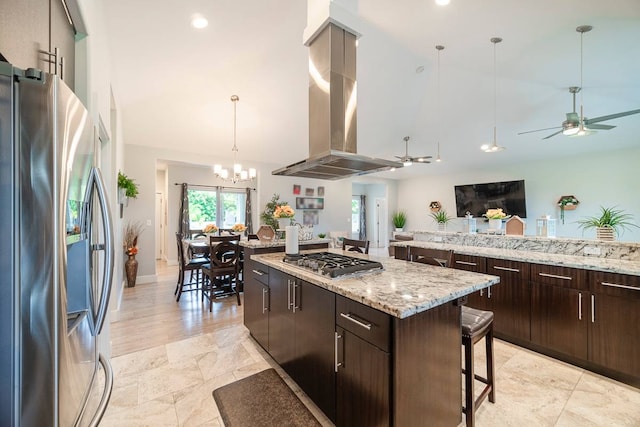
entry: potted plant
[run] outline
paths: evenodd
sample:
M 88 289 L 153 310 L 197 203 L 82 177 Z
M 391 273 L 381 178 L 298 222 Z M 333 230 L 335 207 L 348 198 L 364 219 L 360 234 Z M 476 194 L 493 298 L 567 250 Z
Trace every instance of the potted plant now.
M 397 232 L 401 232 L 406 224 L 407 218 L 406 214 L 402 211 L 396 211 L 392 216 L 392 222 L 395 228 L 396 233 Z
M 439 231 L 446 231 L 446 224 L 451 221 L 454 217 L 450 217 L 446 211 L 447 210 L 439 210 L 439 211 L 431 213 L 431 216 L 437 224 L 438 230 Z
M 607 208 L 601 206 L 599 215 L 585 218 L 578 221 L 579 227 L 584 230 L 592 228 L 596 228 L 596 235 L 598 240 L 615 240 L 614 234 L 619 236 L 632 227 L 637 227 L 639 226 L 631 222 L 633 216 L 615 207 Z
M 279 198 L 279 194 L 274 194 L 271 199 L 266 205 L 264 211 L 260 215 L 262 225 L 263 224 L 272 227 L 274 231 L 279 228 L 278 220 L 274 217 L 274 213 L 277 207 L 283 205 L 287 205 L 287 202 L 282 202 Z
M 503 212 L 502 208 L 495 208 L 493 209 L 488 209 L 484 215 L 489 221 L 489 229 L 494 230 L 502 230 L 502 220 L 509 216 Z
M 561 212 L 561 220 L 564 225 L 564 214 L 565 210 L 575 210 L 578 204 L 580 203 L 576 197 L 572 195 L 567 196 L 563 196 L 559 199 L 557 204 L 560 208 Z
M 136 198 L 139 193 L 138 185 L 136 184 L 134 180 L 126 176 L 126 175 L 119 171 L 118 173 L 119 203 L 124 206 L 128 205 L 128 198 Z

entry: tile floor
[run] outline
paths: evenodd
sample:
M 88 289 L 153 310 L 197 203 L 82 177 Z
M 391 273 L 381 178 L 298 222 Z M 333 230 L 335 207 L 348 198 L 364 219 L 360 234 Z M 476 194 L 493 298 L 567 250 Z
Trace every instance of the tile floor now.
M 180 302 L 176 303 L 173 297 L 176 269 L 159 264 L 159 282 L 126 289 L 121 310 L 112 324 L 114 384 L 111 402 L 100 426 L 223 426 L 211 392 L 216 388 L 275 365 L 268 355 L 253 341 L 242 324 L 242 309 L 235 306 L 235 298 L 225 298 L 216 303 L 213 313 L 209 313 L 195 293 L 184 294 Z M 484 402 L 476 413 L 477 427 L 492 426 L 640 426 L 640 390 L 496 339 L 495 350 L 497 400 L 495 404 Z M 279 370 L 291 386 L 324 425 L 332 425 L 290 380 Z M 477 367 L 483 366 L 482 343 L 478 343 Z

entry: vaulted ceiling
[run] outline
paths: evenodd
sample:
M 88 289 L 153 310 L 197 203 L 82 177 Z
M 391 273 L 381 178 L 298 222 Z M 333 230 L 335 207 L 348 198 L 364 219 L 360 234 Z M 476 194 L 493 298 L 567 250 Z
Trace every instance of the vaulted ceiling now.
M 580 36 L 575 27 L 588 23 L 595 28 L 584 35 L 582 99 L 586 118 L 640 108 L 640 2 L 636 0 L 541 0 L 525 2 L 509 0 L 453 0 L 445 7 L 435 5 L 433 0 L 339 0 L 358 18 L 360 34 L 357 63 L 358 95 L 358 154 L 391 159 L 404 153 L 403 136 L 411 136 L 409 155 L 435 155 L 439 139 L 443 163 L 413 166 L 402 172 L 383 176 L 400 178 L 414 173 L 434 174 L 472 168 L 499 168 L 502 164 L 638 146 L 640 142 L 640 114 L 605 122 L 618 127 L 583 137 L 556 136 L 547 140 L 541 139 L 554 131 L 516 135 L 521 131 L 559 126 L 573 107 L 568 87 L 580 85 Z M 241 158 L 246 162 L 269 162 L 282 166 L 308 157 L 308 50 L 303 44 L 303 32 L 307 24 L 307 6 L 304 0 L 169 1 L 163 0 L 112 0 L 105 3 L 112 50 L 115 95 L 119 103 L 126 143 L 197 152 L 218 152 L 229 159 L 233 140 L 233 94 L 239 95 L 237 140 Z M 491 154 L 481 153 L 479 146 L 492 140 L 494 117 L 494 66 L 491 36 L 504 38 L 496 47 L 496 118 L 498 143 L 508 150 Z M 201 31 L 192 28 L 189 21 L 196 12 L 208 18 L 209 26 Z M 440 99 L 438 103 L 437 43 L 445 46 L 440 57 Z

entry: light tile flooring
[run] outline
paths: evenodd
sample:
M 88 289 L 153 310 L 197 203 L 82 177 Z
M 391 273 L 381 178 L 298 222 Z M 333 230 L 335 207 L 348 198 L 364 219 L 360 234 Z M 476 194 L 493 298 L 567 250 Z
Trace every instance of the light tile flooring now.
M 211 393 L 218 387 L 275 365 L 268 355 L 252 340 L 242 324 L 242 307 L 236 307 L 235 298 L 227 298 L 215 303 L 212 314 L 196 293 L 186 293 L 177 304 L 173 296 L 177 270 L 160 263 L 158 267 L 159 278 L 157 283 L 141 285 L 125 290 L 122 307 L 112 324 L 112 363 L 115 379 L 111 402 L 100 426 L 221 426 L 222 422 Z M 640 390 L 504 342 L 495 340 L 497 399 L 495 404 L 483 403 L 476 414 L 476 426 L 640 426 Z M 332 425 L 291 381 L 280 371 L 285 379 L 324 425 Z M 483 343 L 478 343 L 477 369 L 483 366 Z

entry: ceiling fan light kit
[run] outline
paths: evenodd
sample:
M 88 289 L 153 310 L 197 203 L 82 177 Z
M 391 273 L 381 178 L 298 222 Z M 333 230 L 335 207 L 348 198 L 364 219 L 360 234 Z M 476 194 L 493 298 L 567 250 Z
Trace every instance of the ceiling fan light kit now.
M 580 86 L 575 86 L 569 87 L 569 91 L 572 95 L 573 101 L 573 111 L 566 114 L 566 120 L 562 122 L 559 130 L 541 139 L 548 139 L 561 133 L 566 136 L 574 137 L 579 136 L 584 136 L 596 133 L 596 130 L 609 130 L 617 127 L 613 125 L 599 124 L 602 122 L 618 118 L 640 113 L 640 109 L 632 110 L 598 117 L 590 119 L 584 116 L 583 99 L 583 38 L 584 34 L 591 31 L 593 27 L 589 25 L 581 25 L 576 28 L 576 32 L 580 33 Z M 557 129 L 557 127 L 552 127 L 517 133 L 519 135 L 548 130 Z M 579 115 L 576 109 L 576 94 L 580 92 L 580 108 Z
M 431 156 L 426 156 L 414 157 L 408 155 L 408 143 L 410 139 L 410 136 L 406 136 L 402 139 L 405 143 L 405 156 L 394 156 L 402 162 L 404 167 L 410 167 L 414 162 L 423 163 L 430 163 Z

